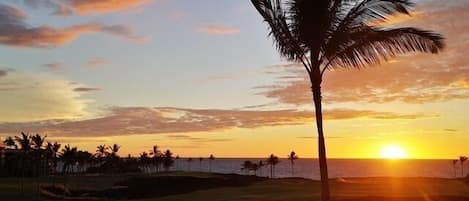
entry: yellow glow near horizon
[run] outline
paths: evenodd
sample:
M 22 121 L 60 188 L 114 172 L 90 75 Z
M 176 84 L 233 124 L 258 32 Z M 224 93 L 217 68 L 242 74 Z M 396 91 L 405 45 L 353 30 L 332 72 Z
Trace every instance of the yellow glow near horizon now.
M 409 157 L 405 149 L 398 145 L 387 145 L 383 147 L 382 148 L 380 152 L 380 156 L 385 159 L 401 159 Z

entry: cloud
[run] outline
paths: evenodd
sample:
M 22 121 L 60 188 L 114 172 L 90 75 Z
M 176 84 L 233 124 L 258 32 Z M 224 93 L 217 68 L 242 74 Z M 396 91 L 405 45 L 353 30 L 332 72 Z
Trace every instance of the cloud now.
M 142 6 L 153 1 L 154 0 L 8 0 L 15 3 L 20 2 L 29 7 L 34 9 L 43 8 L 49 8 L 55 10 L 51 13 L 52 15 L 67 16 L 77 14 L 82 15 L 101 14 L 105 14 L 113 12 L 124 11 L 129 9 L 141 7 Z
M 248 110 L 195 109 L 167 107 L 111 107 L 106 115 L 97 118 L 73 121 L 74 120 L 62 120 L 52 119 L 44 121 L 27 122 L 19 123 L 6 123 L 0 124 L 0 133 L 16 133 L 22 131 L 40 132 L 53 136 L 112 136 L 138 134 L 164 134 L 173 133 L 172 137 L 176 139 L 187 139 L 186 135 L 180 135 L 176 133 L 199 132 L 206 132 L 223 130 L 237 128 L 253 128 L 277 126 L 310 124 L 313 120 L 313 112 L 309 111 L 285 110 L 262 111 Z M 327 120 L 342 120 L 362 118 L 385 120 L 392 119 L 407 119 L 430 118 L 435 116 L 420 114 L 399 114 L 386 112 L 338 109 L 324 111 L 324 118 Z M 191 138 L 193 141 L 198 139 Z
M 438 102 L 459 99 L 469 99 L 469 61 L 467 57 L 469 53 L 469 21 L 460 19 L 469 19 L 469 2 L 456 0 L 448 4 L 437 1 L 422 2 L 422 6 L 417 8 L 419 14 L 414 18 L 393 22 L 393 25 L 422 27 L 442 33 L 447 40 L 447 47 L 440 55 L 431 55 L 417 54 L 399 57 L 387 63 L 361 70 L 337 70 L 326 73 L 323 83 L 323 98 L 325 102 L 330 103 L 360 102 L 373 103 L 402 102 L 416 104 L 428 102 Z M 268 67 L 268 73 L 278 75 L 276 83 L 272 85 L 256 87 L 260 95 L 275 99 L 279 102 L 296 105 L 311 104 L 312 100 L 309 82 L 302 66 L 295 64 L 287 64 Z
M 97 58 L 89 59 L 91 60 L 87 61 L 87 65 L 91 67 L 94 67 L 107 64 L 111 62 L 107 60 L 107 59 L 99 57 L 95 57 Z
M 65 4 L 72 8 L 81 15 L 94 14 L 99 14 L 126 10 L 130 8 L 134 8 L 145 4 L 150 2 L 150 0 L 65 0 Z
M 41 73 L 32 74 L 14 71 L 10 71 L 7 75 L 3 76 L 0 80 L 0 105 L 2 105 L 0 112 L 0 122 L 19 122 L 40 121 L 54 119 L 61 119 L 63 120 L 81 118 L 88 115 L 86 108 L 89 100 L 81 98 L 81 94 L 73 90 L 73 86 L 69 84 L 70 81 L 61 79 L 47 74 Z
M 55 63 L 43 64 L 43 66 L 48 68 L 51 69 L 55 70 L 63 68 L 64 64 L 63 66 L 63 63 L 57 62 Z
M 205 25 L 197 28 L 196 30 L 197 32 L 206 33 L 212 35 L 230 35 L 239 33 L 240 31 L 239 29 L 230 27 L 224 25 L 220 25 L 213 24 L 209 25 Z
M 205 138 L 195 137 L 188 135 L 183 135 L 173 134 L 171 135 L 167 135 L 167 139 L 168 138 L 172 140 L 179 140 L 197 142 L 199 145 L 199 143 L 203 143 L 220 142 L 226 142 L 231 141 L 234 139 L 222 138 Z
M 76 87 L 78 88 L 74 88 L 73 91 L 78 92 L 89 92 L 102 90 L 100 88 L 84 87 Z
M 122 25 L 104 25 L 93 23 L 76 25 L 63 28 L 56 28 L 46 25 L 34 27 L 27 24 L 26 22 L 27 16 L 24 11 L 8 5 L 0 4 L 0 44 L 18 47 L 41 48 L 51 48 L 67 44 L 78 38 L 81 34 L 101 32 L 109 34 L 134 41 L 141 42 L 148 40 L 148 38 L 144 37 L 136 36 L 129 27 Z

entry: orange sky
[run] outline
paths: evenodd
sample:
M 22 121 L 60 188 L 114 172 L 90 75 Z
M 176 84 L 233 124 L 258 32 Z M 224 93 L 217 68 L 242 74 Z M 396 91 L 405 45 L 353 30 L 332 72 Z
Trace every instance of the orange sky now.
M 293 150 L 301 157 L 317 157 L 316 137 L 310 89 L 303 67 L 281 60 L 267 35 L 266 25 L 248 1 L 191 2 L 185 1 L 134 0 L 121 3 L 113 0 L 99 1 L 58 1 L 43 0 L 37 2 L 19 2 L 0 3 L 0 31 L 0 61 L 0 137 L 17 135 L 22 131 L 47 135 L 49 140 L 72 145 L 94 152 L 97 144 L 122 144 L 121 155 L 136 154 L 149 150 L 156 144 L 164 149 L 168 148 L 181 156 L 256 157 L 264 157 L 272 153 L 283 157 Z M 469 2 L 464 0 L 441 1 L 435 0 L 420 0 L 411 17 L 395 17 L 385 26 L 413 26 L 437 31 L 446 37 L 447 48 L 439 55 L 416 54 L 398 57 L 384 64 L 360 70 L 337 70 L 326 73 L 323 85 L 325 130 L 328 156 L 332 158 L 380 158 L 383 147 L 391 145 L 402 147 L 408 158 L 452 158 L 469 154 L 467 143 L 469 139 L 469 63 L 469 20 Z

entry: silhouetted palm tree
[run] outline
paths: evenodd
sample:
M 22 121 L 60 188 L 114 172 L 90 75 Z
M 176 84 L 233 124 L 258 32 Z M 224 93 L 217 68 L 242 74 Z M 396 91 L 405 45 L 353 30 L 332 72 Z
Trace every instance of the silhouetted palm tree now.
M 32 136 L 31 137 L 32 147 L 34 151 L 35 167 L 35 173 L 38 177 L 41 171 L 40 170 L 41 167 L 44 167 L 42 159 L 43 155 L 43 151 L 42 147 L 44 146 L 45 139 L 47 136 L 42 137 L 41 135 L 37 134 Z
M 199 170 L 202 171 L 202 162 L 204 159 L 205 158 L 201 157 L 199 159 Z
M 170 170 L 169 169 L 173 166 L 174 163 L 173 154 L 169 149 L 165 151 L 163 161 L 163 166 L 166 172 Z
M 456 167 L 458 162 L 460 161 L 456 159 L 454 160 L 452 160 L 453 170 L 455 179 L 457 176 L 457 172 L 456 174 L 457 170 L 456 172 L 457 167 Z
M 21 194 L 24 195 L 24 180 L 26 164 L 28 162 L 27 157 L 31 148 L 31 137 L 23 132 L 21 132 L 21 136 L 15 136 L 15 139 L 16 141 L 20 146 L 21 153 L 20 158 L 21 180 Z
M 464 164 L 466 160 L 467 162 L 468 158 L 469 157 L 464 156 L 460 156 L 459 160 L 461 165 L 461 175 L 462 177 L 466 176 L 464 174 Z
M 187 158 L 188 170 L 189 171 L 191 171 L 191 164 L 193 160 L 191 157 L 189 158 Z
M 107 147 L 104 143 L 103 145 L 98 145 L 96 148 L 96 152 L 95 156 L 100 159 L 102 159 L 108 156 L 109 152 L 108 151 L 108 145 Z
M 6 138 L 3 142 L 6 147 L 10 149 L 17 149 L 17 146 L 14 139 L 10 136 Z
M 150 162 L 150 158 L 148 156 L 147 152 L 142 152 L 140 155 L 140 163 L 143 168 L 143 172 L 145 173 L 148 172 L 147 168 Z
M 160 150 L 159 150 L 157 145 L 155 145 L 151 148 L 153 149 L 150 152 L 150 156 L 151 154 L 153 156 L 152 160 L 154 167 L 155 165 L 156 171 L 157 172 L 159 172 L 160 168 L 161 165 L 163 161 L 162 158 L 162 154 Z
M 298 159 L 298 155 L 293 151 L 288 155 L 288 159 L 291 163 L 291 173 L 293 177 L 294 175 L 294 161 Z
M 271 154 L 267 160 L 266 162 L 269 166 L 270 164 L 270 177 L 273 178 L 274 176 L 275 166 L 280 162 L 278 157 L 273 154 Z
M 441 34 L 409 27 L 405 28 L 382 28 L 372 22 L 382 22 L 387 20 L 389 16 L 400 14 L 409 14 L 409 10 L 414 4 L 409 0 L 318 0 L 314 1 L 308 0 L 251 0 L 257 10 L 270 27 L 270 33 L 280 54 L 288 60 L 300 63 L 304 66 L 310 81 L 316 115 L 316 120 L 318 136 L 318 148 L 320 171 L 322 186 L 321 200 L 326 201 L 330 200 L 325 144 L 324 140 L 321 95 L 321 85 L 324 72 L 328 69 L 335 68 L 357 68 L 380 63 L 381 60 L 387 60 L 397 55 L 412 52 L 420 52 L 437 53 L 445 46 Z
M 113 144 L 113 145 L 108 147 L 109 150 L 111 151 L 109 155 L 113 158 L 118 157 L 118 155 L 117 154 L 121 147 L 121 146 L 117 144 Z
M 52 169 L 53 175 L 54 173 L 53 182 L 54 187 L 55 185 L 55 180 L 57 165 L 57 154 L 59 150 L 61 145 L 59 143 L 55 142 L 53 144 L 49 142 L 48 141 L 46 148 L 46 159 L 48 160 L 50 159 L 52 163 L 50 169 Z
M 67 173 L 70 172 L 71 172 L 71 166 L 75 164 L 77 160 L 76 158 L 77 152 L 77 147 L 71 147 L 68 143 L 62 150 L 62 152 L 60 156 L 60 160 L 61 159 L 63 164 L 62 168 L 63 178 L 64 194 L 63 195 L 65 199 L 66 188 L 67 184 Z
M 212 154 L 211 153 L 208 159 L 209 161 L 209 172 L 213 171 L 212 170 L 212 161 L 216 160 L 215 159 L 214 155 Z
M 15 139 L 20 146 L 20 149 L 25 152 L 26 152 L 30 151 L 31 147 L 31 137 L 23 132 L 21 132 L 21 136 L 15 136 Z

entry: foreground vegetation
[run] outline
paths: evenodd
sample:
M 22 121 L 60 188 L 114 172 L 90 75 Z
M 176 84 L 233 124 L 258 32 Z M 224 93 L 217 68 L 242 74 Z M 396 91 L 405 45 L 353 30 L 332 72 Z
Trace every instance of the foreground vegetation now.
M 203 173 L 170 172 L 157 174 L 123 174 L 118 176 L 114 175 L 90 175 L 70 176 L 68 183 L 69 191 L 82 193 L 87 192 L 90 197 L 68 196 L 68 200 L 116 200 L 120 199 L 138 201 L 203 201 L 207 200 L 252 201 L 269 201 L 273 200 L 280 201 L 311 201 L 320 200 L 320 182 L 301 178 L 269 179 L 252 176 L 230 175 Z M 331 192 L 334 200 L 363 201 L 373 200 L 394 201 L 465 201 L 469 200 L 469 189 L 468 180 L 425 178 L 351 178 L 349 179 L 339 179 L 331 181 Z M 20 178 L 0 178 L 0 199 L 5 200 L 59 200 L 44 195 L 44 187 L 52 185 L 52 178 L 44 178 L 40 179 L 42 196 L 38 195 L 36 179 L 26 178 L 24 184 L 24 196 L 21 195 Z M 89 192 L 111 192 L 114 197 L 101 197 Z M 63 192 L 56 192 L 61 197 Z M 62 178 L 56 178 L 58 182 Z

